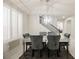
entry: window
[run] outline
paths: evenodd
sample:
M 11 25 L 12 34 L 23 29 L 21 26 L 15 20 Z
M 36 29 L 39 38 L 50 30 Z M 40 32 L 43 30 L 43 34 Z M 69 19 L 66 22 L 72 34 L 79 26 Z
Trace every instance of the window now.
M 18 23 L 17 20 L 18 20 L 17 17 L 17 11 L 16 10 L 12 8 L 11 15 L 11 20 L 12 24 L 11 22 L 12 26 L 12 38 L 17 38 L 17 30 L 18 32 L 17 23 Z
M 3 23 L 4 21 L 3 26 L 3 32 L 4 34 L 3 33 L 4 39 L 10 39 L 11 35 L 9 34 L 11 34 L 10 29 L 10 9 L 7 5 L 7 7 L 3 7 Z
M 22 37 L 23 31 L 22 33 L 23 29 L 22 31 L 23 27 L 22 29 L 23 25 L 22 27 L 23 21 L 22 23 L 23 18 L 23 14 L 20 12 L 18 12 L 18 37 Z
M 3 9 L 3 14 L 4 12 L 3 17 L 3 23 L 4 21 L 3 26 L 3 34 L 4 40 L 8 39 L 19 38 L 22 36 L 22 26 L 23 14 L 19 11 L 15 9 L 8 6 L 4 6 Z

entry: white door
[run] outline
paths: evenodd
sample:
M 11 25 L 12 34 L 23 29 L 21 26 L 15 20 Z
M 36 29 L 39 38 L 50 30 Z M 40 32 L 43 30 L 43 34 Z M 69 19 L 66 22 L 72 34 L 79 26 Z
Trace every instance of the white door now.
M 67 33 L 71 33 L 71 20 L 68 20 L 67 23 L 67 28 L 66 26 L 67 30 Z

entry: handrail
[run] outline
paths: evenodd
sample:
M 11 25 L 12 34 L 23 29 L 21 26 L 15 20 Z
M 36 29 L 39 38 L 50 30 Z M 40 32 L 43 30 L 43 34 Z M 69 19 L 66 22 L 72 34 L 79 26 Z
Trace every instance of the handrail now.
M 55 28 L 59 33 L 61 32 L 58 28 L 53 25 L 49 23 L 49 24 Z
M 59 35 L 62 31 L 53 25 L 49 23 L 46 24 L 47 25 L 48 24 L 57 30 L 59 33 Z M 43 19 L 40 19 L 40 23 L 43 24 L 45 24 L 43 21 Z M 40 18 L 42 18 L 41 16 Z

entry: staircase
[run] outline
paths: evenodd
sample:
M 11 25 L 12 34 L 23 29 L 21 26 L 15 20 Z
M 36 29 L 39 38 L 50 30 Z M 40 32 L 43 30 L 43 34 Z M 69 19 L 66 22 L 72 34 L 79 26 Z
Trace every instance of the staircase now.
M 60 34 L 60 30 L 49 22 L 50 23 L 46 23 L 45 24 L 44 19 L 41 15 L 40 17 L 40 24 L 41 24 L 52 32 L 56 35 L 59 35 Z

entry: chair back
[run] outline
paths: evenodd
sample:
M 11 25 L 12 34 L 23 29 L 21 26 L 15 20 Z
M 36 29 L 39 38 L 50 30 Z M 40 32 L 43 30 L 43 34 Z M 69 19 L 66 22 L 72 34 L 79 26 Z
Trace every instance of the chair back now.
M 46 36 L 47 34 L 47 32 L 40 32 L 40 35 Z
M 56 33 L 54 32 L 48 32 L 48 35 L 56 35 Z
M 47 47 L 52 50 L 60 49 L 59 48 L 59 43 L 60 35 L 48 35 L 47 38 L 48 38 L 48 42 Z
M 42 49 L 43 47 L 42 41 L 43 37 L 44 36 L 38 35 L 31 35 L 30 38 L 32 42 L 32 49 Z
M 69 33 L 65 33 L 64 36 L 68 38 L 70 38 L 70 34 Z
M 29 33 L 26 33 L 22 35 L 24 36 L 22 37 L 26 38 L 30 36 Z

